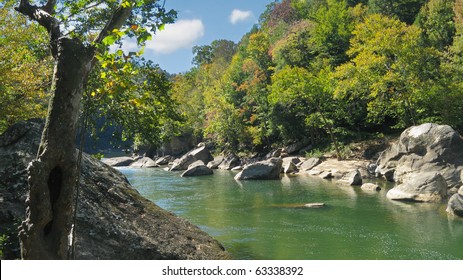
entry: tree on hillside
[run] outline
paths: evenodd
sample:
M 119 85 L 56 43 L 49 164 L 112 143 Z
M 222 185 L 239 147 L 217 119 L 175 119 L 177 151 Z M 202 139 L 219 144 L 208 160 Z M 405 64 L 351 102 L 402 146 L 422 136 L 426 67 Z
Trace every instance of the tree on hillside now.
M 416 21 L 418 25 L 423 31 L 423 38 L 426 44 L 439 50 L 443 51 L 452 44 L 455 33 L 455 21 L 453 20 L 455 15 L 453 9 L 455 2 L 452 0 L 431 0 L 423 6 L 418 16 Z
M 126 54 L 118 52 L 116 56 L 110 54 L 108 46 L 127 36 L 135 37 L 140 44 L 150 38 L 151 34 L 168 22 L 172 22 L 175 17 L 175 11 L 166 12 L 157 0 L 118 1 L 112 0 L 98 2 L 87 0 L 70 1 L 66 0 L 60 1 L 54 0 L 33 2 L 26 0 L 20 0 L 16 10 L 45 28 L 49 36 L 49 47 L 55 63 L 48 114 L 37 157 L 29 166 L 28 171 L 29 195 L 27 201 L 26 218 L 20 228 L 21 254 L 24 259 L 61 259 L 72 258 L 72 246 L 75 236 L 72 230 L 75 211 L 76 188 L 79 176 L 78 159 L 75 147 L 76 128 L 82 96 L 91 70 L 98 61 L 107 65 L 115 59 L 124 59 Z
M 280 71 L 276 73 L 272 76 L 271 94 L 269 96 L 269 100 L 271 104 L 283 112 L 289 119 L 283 121 L 299 124 L 292 124 L 291 127 L 280 127 L 283 133 L 289 133 L 288 136 L 297 137 L 289 140 L 299 140 L 307 135 L 307 128 L 321 129 L 326 130 L 330 137 L 334 146 L 338 160 L 341 159 L 340 149 L 335 135 L 333 118 L 335 111 L 341 111 L 339 107 L 337 106 L 332 94 L 327 76 L 328 71 L 320 71 L 317 76 L 303 68 L 286 66 Z M 298 131 L 291 131 L 291 128 L 299 128 Z
M 416 17 L 422 6 L 427 0 L 369 0 L 368 4 L 371 11 L 375 13 L 380 13 L 390 17 L 394 17 L 405 23 L 410 24 L 414 22 Z
M 402 22 L 377 14 L 372 14 L 364 22 L 357 25 L 354 31 L 350 49 L 347 54 L 351 56 L 351 60 L 337 68 L 334 76 L 337 81 L 336 96 L 352 105 L 367 109 L 368 115 L 366 119 L 368 123 L 381 124 L 388 118 L 394 119 L 399 127 L 406 127 L 417 123 L 427 113 L 425 105 L 429 88 L 438 70 L 438 60 L 436 52 L 429 48 L 423 47 L 420 42 L 421 30 L 415 26 L 409 26 Z M 365 119 L 356 119 L 356 123 L 365 123 Z

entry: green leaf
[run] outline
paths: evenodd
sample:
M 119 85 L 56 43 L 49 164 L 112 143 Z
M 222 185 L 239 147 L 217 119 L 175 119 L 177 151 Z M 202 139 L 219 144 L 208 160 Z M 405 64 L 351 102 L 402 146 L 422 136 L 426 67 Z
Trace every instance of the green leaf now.
M 108 46 L 114 44 L 118 38 L 116 37 L 118 36 L 113 35 L 109 35 L 103 39 L 102 42 L 104 45 Z

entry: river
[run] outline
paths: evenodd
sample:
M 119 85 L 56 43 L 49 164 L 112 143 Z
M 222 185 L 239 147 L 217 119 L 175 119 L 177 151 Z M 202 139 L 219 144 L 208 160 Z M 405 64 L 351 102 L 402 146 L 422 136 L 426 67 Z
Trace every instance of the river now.
M 229 171 L 215 170 L 213 176 L 182 178 L 179 173 L 165 171 L 161 169 L 146 169 L 120 168 L 130 182 L 141 194 L 161 207 L 174 213 L 192 222 L 221 242 L 235 259 L 324 260 L 372 260 L 377 259 L 388 260 L 419 259 L 417 260 L 463 259 L 463 219 L 448 217 L 445 211 L 445 204 L 423 203 L 407 203 L 391 201 L 386 198 L 386 191 L 392 186 L 382 185 L 383 189 L 379 192 L 365 192 L 357 187 L 340 186 L 325 180 L 302 175 L 286 177 L 276 181 L 250 181 L 238 182 L 233 179 L 234 173 Z M 326 208 L 312 209 L 298 207 L 300 204 L 322 202 L 326 204 Z

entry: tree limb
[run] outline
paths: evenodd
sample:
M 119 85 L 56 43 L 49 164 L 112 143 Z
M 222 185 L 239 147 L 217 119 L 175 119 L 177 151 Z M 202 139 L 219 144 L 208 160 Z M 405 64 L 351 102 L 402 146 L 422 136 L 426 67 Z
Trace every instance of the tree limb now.
M 31 20 L 35 21 L 42 26 L 47 30 L 50 36 L 50 42 L 53 56 L 55 56 L 56 44 L 57 38 L 61 37 L 61 33 L 58 20 L 51 15 L 48 11 L 53 12 L 54 6 L 57 0 L 52 0 L 48 1 L 44 7 L 39 7 L 30 4 L 29 0 L 21 0 L 19 6 L 14 9 L 27 17 L 28 16 Z M 48 7 L 52 4 L 52 8 Z
M 56 1 L 57 0 L 49 0 L 42 8 L 43 10 L 51 15 L 53 15 L 55 11 Z
M 101 31 L 98 36 L 95 40 L 94 43 L 101 43 L 105 37 L 107 37 L 110 31 L 114 29 L 119 29 L 127 20 L 130 16 L 133 8 L 131 6 L 127 7 L 125 7 L 119 6 L 115 11 L 110 19 L 105 26 Z

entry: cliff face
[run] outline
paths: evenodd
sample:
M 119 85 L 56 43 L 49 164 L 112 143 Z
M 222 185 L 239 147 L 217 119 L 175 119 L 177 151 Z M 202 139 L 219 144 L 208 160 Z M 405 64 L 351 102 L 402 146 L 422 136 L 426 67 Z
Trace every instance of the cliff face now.
M 140 196 L 138 192 L 132 188 L 125 177 L 118 171 L 84 154 L 80 181 L 76 228 L 76 259 L 226 259 L 230 257 L 220 243 L 190 223 L 162 209 L 150 201 Z M 31 159 L 35 157 L 43 125 L 38 119 L 16 124 L 0 136 L 0 200 L 2 204 L 0 211 L 0 234 L 6 234 L 10 236 L 9 241 L 4 249 L 5 258 L 19 258 L 19 244 L 16 237 L 17 231 L 17 223 L 23 219 L 25 214 L 25 200 L 27 192 L 26 169 Z

